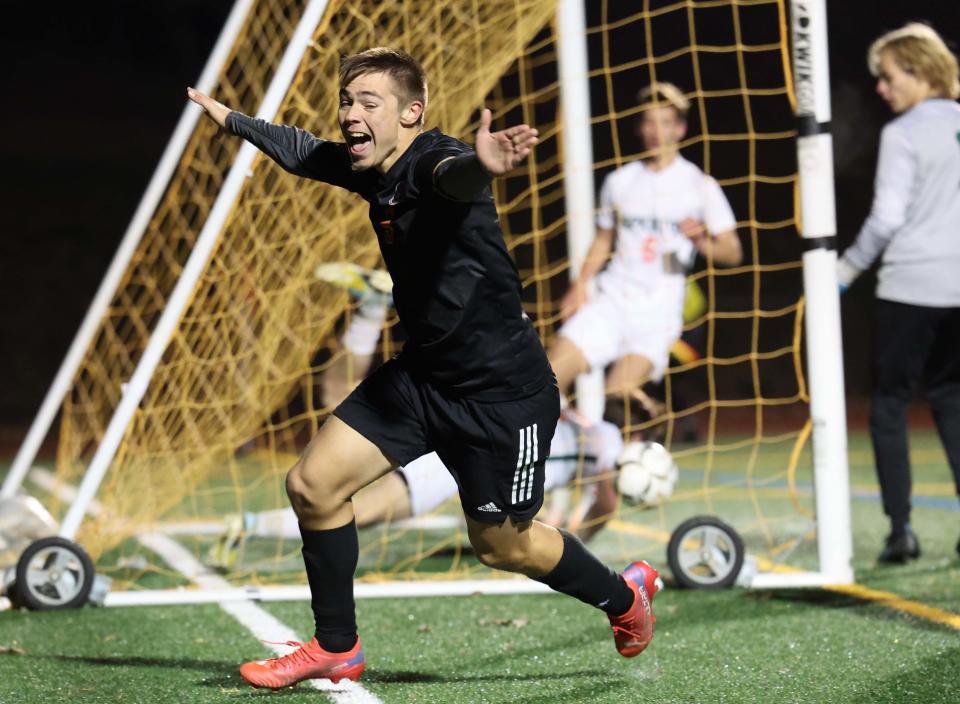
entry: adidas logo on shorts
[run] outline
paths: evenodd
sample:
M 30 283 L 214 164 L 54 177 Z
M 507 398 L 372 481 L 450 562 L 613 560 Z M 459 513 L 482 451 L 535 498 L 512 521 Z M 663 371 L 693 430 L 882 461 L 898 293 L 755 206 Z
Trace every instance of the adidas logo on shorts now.
M 500 510 L 494 502 L 490 502 L 477 508 L 478 511 L 491 512 L 499 512 Z

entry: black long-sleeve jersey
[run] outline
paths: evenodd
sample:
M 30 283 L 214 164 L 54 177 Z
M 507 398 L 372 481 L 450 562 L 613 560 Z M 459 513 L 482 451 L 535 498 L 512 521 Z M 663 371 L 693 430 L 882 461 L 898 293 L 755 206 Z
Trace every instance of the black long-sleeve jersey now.
M 232 111 L 225 122 L 229 131 L 253 143 L 288 172 L 338 186 L 356 193 L 369 202 L 369 216 L 394 283 L 393 296 L 399 317 L 409 336 L 401 354 L 413 374 L 452 395 L 485 400 L 505 400 L 529 395 L 553 380 L 550 367 L 535 329 L 522 311 L 520 278 L 503 240 L 492 193 L 488 187 L 470 201 L 456 201 L 436 190 L 433 172 L 443 159 L 472 152 L 471 147 L 434 129 L 419 135 L 384 175 L 375 169 L 353 172 L 346 144 L 319 139 L 304 130 L 270 123 Z

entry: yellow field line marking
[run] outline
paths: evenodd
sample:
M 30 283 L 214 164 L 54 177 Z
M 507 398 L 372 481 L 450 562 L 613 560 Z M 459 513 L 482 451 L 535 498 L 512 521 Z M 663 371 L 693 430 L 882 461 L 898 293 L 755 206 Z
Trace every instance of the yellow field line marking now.
M 857 598 L 875 602 L 879 605 L 899 611 L 955 629 L 960 631 L 960 615 L 915 601 L 903 598 L 896 594 L 872 589 L 858 584 L 840 585 L 825 587 L 831 591 L 848 594 Z
M 941 448 L 936 447 L 912 449 L 910 453 L 911 462 L 919 464 L 931 464 L 935 463 L 947 465 L 946 456 Z M 848 457 L 852 463 L 861 464 L 873 471 L 873 466 L 874 458 L 872 450 L 868 449 L 862 450 L 848 450 Z
M 960 631 L 960 614 L 958 614 L 902 597 L 894 593 L 877 590 L 855 583 L 850 585 L 828 585 L 821 588 L 825 590 L 848 595 L 863 600 L 873 602 L 880 606 L 905 613 L 929 621 L 955 629 Z M 656 529 L 615 519 L 608 522 L 608 528 L 614 531 L 656 540 L 665 544 L 669 541 L 670 533 Z M 765 558 L 755 557 L 759 570 L 782 573 L 802 572 L 799 569 L 775 563 Z
M 955 496 L 957 491 L 955 485 L 951 482 L 915 482 L 913 485 L 913 492 L 914 496 Z M 879 492 L 879 484 L 875 483 L 864 483 L 860 484 L 852 484 L 851 489 L 855 491 L 868 492 Z
M 617 532 L 639 536 L 656 540 L 665 544 L 669 543 L 670 536 L 669 532 L 659 530 L 631 523 L 617 519 L 612 519 L 607 524 L 608 529 Z

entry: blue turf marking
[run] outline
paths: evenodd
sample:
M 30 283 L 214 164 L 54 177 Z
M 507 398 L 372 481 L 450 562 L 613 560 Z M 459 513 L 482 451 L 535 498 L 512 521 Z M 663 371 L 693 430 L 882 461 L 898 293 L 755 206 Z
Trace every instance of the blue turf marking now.
M 939 509 L 951 511 L 960 511 L 960 501 L 954 497 L 946 497 L 919 495 L 911 495 L 911 503 L 913 507 L 918 507 Z M 851 494 L 854 499 L 880 502 L 880 496 L 878 492 L 853 491 Z

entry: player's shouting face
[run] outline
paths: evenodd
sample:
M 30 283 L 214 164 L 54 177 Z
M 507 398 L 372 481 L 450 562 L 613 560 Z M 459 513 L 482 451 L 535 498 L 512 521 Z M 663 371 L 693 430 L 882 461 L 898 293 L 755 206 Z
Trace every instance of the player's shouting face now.
M 359 172 L 373 167 L 385 173 L 399 157 L 419 131 L 419 123 L 424 104 L 415 100 L 401 107 L 394 80 L 387 73 L 375 72 L 358 76 L 340 90 L 338 118 L 343 136 L 348 148 L 353 169 Z

